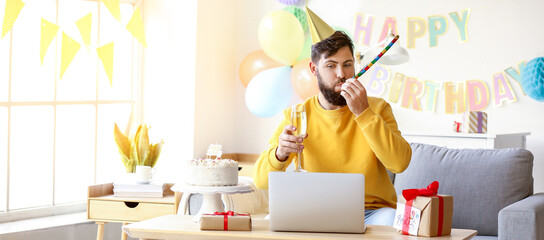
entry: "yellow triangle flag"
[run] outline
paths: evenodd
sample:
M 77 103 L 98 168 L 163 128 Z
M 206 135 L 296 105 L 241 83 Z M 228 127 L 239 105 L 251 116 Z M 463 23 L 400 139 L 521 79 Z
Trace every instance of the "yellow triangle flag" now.
M 121 20 L 120 9 L 119 4 L 119 0 L 102 0 L 105 5 L 109 11 L 113 16 L 115 18 L 120 22 Z
M 40 60 L 43 67 L 43 63 L 45 55 L 52 41 L 56 35 L 59 29 L 59 26 L 46 20 L 42 18 L 41 21 L 41 29 L 40 50 Z
M 90 46 L 91 36 L 91 35 L 92 13 L 92 12 L 88 14 L 80 19 L 76 21 L 76 24 L 82 37 L 83 41 L 86 46 Z
M 68 67 L 79 50 L 81 46 L 78 42 L 73 39 L 63 32 L 62 38 L 61 57 L 61 61 L 60 78 L 58 79 L 62 79 L 62 77 Z
M 24 7 L 25 3 L 20 0 L 6 0 L 5 8 L 5 12 L 2 29 L 2 39 L 12 28 L 14 23 L 23 7 Z
M 97 53 L 103 64 L 106 73 L 108 77 L 110 82 L 110 86 L 112 86 L 113 66 L 114 43 L 112 42 L 97 48 Z
M 145 47 L 147 47 L 145 35 L 143 27 L 143 22 L 140 11 L 140 7 L 137 7 L 128 23 L 126 27 L 131 34 Z
M 329 37 L 335 33 L 335 30 L 331 27 L 324 21 L 312 11 L 307 7 L 306 8 L 306 12 L 309 24 L 309 26 L 311 37 L 313 44 L 315 44 Z

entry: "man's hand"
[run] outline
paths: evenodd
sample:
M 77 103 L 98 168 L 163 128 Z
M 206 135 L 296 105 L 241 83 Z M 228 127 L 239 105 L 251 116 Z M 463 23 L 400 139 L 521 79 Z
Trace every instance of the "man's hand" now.
M 346 102 L 351 112 L 358 116 L 365 110 L 369 107 L 367 94 L 364 86 L 357 80 L 353 78 L 349 78 L 346 82 L 342 84 L 341 90 L 341 94 L 346 100 Z
M 308 137 L 308 133 L 304 138 L 295 136 L 294 137 L 293 133 L 297 128 L 291 125 L 286 125 L 282 133 L 279 137 L 279 141 L 278 146 L 276 150 L 276 158 L 280 161 L 285 161 L 289 157 L 290 153 L 300 153 L 304 147 L 301 143 L 302 143 L 304 139 Z

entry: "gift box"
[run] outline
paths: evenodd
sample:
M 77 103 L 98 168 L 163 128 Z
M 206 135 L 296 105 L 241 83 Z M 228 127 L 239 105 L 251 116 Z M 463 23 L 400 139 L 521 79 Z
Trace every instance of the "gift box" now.
M 460 122 L 454 121 L 453 127 L 453 131 L 456 132 L 461 132 L 462 130 L 462 123 Z
M 447 235 L 451 234 L 451 229 L 453 210 L 453 197 L 448 195 L 437 195 L 438 183 L 435 181 L 425 189 L 412 189 L 404 190 L 402 195 L 399 195 L 397 206 L 397 210 L 395 218 L 394 227 L 400 232 L 405 235 L 412 235 L 429 237 Z
M 463 129 L 465 133 L 487 133 L 487 113 L 479 111 L 472 111 L 468 112 L 465 112 L 463 116 L 463 124 L 462 122 Z
M 216 212 L 212 214 L 203 214 L 201 218 L 200 227 L 201 230 L 213 230 L 236 231 L 251 231 L 252 227 L 251 220 L 251 216 L 248 214 L 240 214 L 229 211 L 227 212 Z

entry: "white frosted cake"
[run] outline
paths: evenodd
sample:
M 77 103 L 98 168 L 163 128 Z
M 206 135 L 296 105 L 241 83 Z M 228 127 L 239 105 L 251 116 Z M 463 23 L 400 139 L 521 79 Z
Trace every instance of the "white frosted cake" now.
M 197 159 L 190 160 L 188 172 L 188 176 L 186 180 L 188 185 L 209 186 L 233 186 L 238 184 L 238 162 L 230 159 L 211 159 Z

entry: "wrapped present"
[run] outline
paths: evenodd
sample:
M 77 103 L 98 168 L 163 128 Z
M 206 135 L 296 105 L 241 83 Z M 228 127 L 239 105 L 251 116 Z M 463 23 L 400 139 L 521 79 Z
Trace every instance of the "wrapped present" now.
M 438 186 L 438 182 L 435 181 L 426 188 L 422 189 L 411 189 L 403 190 L 402 195 L 399 195 L 399 200 L 397 204 L 397 210 L 395 218 L 394 227 L 400 232 L 405 235 L 410 235 L 430 237 L 437 236 L 447 235 L 451 233 L 451 229 L 453 210 L 453 197 L 448 195 L 437 195 Z
M 462 128 L 461 129 L 462 123 L 460 122 L 454 121 L 453 128 L 454 132 L 461 132 Z
M 226 212 L 216 212 L 212 214 L 203 214 L 201 218 L 200 227 L 201 230 L 213 230 L 236 231 L 251 231 L 252 227 L 251 220 L 251 216 L 248 214 L 239 214 L 232 211 Z
M 479 111 L 471 111 L 469 112 L 465 112 L 463 116 L 463 124 L 462 124 L 465 133 L 487 133 L 487 113 Z

